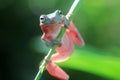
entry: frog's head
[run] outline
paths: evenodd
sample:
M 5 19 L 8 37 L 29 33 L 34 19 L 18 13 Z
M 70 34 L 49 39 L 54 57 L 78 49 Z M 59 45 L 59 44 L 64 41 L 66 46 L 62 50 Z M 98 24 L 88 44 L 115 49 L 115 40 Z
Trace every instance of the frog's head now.
M 44 25 L 48 25 L 53 24 L 59 22 L 61 22 L 62 21 L 64 16 L 60 10 L 57 10 L 52 13 L 47 15 L 41 15 L 40 18 L 40 26 Z

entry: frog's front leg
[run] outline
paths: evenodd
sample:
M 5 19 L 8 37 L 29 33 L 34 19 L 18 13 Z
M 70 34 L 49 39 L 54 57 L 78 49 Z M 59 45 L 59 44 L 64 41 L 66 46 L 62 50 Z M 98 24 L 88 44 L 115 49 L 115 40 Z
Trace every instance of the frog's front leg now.
M 55 45 L 61 45 L 61 40 L 57 39 L 54 39 L 50 41 L 46 40 L 45 42 L 48 47 L 53 47 Z
M 69 26 L 70 22 L 68 16 L 64 16 L 63 21 L 64 26 L 67 27 Z
M 52 40 L 52 36 L 51 39 L 49 36 L 49 38 L 44 35 L 46 34 L 43 34 L 43 36 L 41 38 L 45 43 L 48 47 L 53 47 L 55 45 L 61 45 L 61 40 L 57 38 L 53 39 Z
M 68 19 L 72 16 L 72 12 L 70 15 L 70 13 L 66 15 L 66 18 Z

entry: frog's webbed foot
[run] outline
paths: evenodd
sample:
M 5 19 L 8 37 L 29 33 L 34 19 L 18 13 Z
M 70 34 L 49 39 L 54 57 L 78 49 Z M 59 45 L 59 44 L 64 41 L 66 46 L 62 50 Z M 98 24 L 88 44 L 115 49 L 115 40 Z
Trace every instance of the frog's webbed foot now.
M 45 56 L 43 60 L 47 63 L 52 62 L 51 60 L 46 57 L 48 56 Z M 39 69 L 42 69 L 43 67 L 42 63 L 39 67 Z
M 72 12 L 71 14 L 67 14 L 66 17 L 68 19 L 72 16 Z
M 52 41 L 54 43 L 52 44 L 59 45 L 61 41 L 60 39 L 55 39 Z
M 45 41 L 46 45 L 49 47 L 54 47 L 52 46 L 56 45 L 60 46 L 61 44 L 61 40 L 59 39 L 54 39 L 51 41 Z
M 64 25 L 65 27 L 69 26 L 70 21 L 66 18 L 64 21 Z
M 66 27 L 68 27 L 70 23 L 69 18 L 71 15 L 72 17 L 72 14 L 68 14 L 65 16 L 64 25 Z

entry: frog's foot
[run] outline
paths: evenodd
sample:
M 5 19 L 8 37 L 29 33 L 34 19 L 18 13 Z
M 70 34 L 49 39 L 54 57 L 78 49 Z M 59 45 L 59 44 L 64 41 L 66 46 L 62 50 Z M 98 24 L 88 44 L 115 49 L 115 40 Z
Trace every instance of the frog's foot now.
M 44 59 L 47 63 L 50 62 L 51 62 L 51 60 L 47 58 L 47 55 Z
M 60 45 L 61 44 L 61 40 L 59 39 L 55 39 L 52 41 L 54 45 Z
M 71 14 L 67 14 L 66 17 L 68 19 L 72 16 L 72 12 Z
M 45 41 L 45 42 L 47 46 L 48 47 L 52 47 L 53 45 L 54 44 L 50 41 Z
M 69 80 L 69 75 L 58 66 L 53 62 L 52 61 L 47 63 L 46 68 L 48 72 L 50 75 L 55 77 L 59 79 L 60 80 Z
M 51 60 L 47 58 L 47 55 L 46 57 L 45 55 L 44 60 L 46 63 L 53 62 Z M 43 65 L 41 65 L 40 64 L 39 69 L 42 69 L 43 67 Z
M 49 47 L 53 47 L 55 45 L 60 45 L 61 44 L 61 40 L 59 39 L 54 39 L 50 41 L 45 41 L 46 45 Z

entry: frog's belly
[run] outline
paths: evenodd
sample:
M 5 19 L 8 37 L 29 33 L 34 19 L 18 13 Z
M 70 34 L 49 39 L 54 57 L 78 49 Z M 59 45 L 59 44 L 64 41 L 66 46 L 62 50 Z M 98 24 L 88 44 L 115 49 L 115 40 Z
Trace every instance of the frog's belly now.
M 53 33 L 53 37 L 54 39 L 57 38 L 60 33 L 61 29 L 60 28 L 57 32 Z
M 56 39 L 60 33 L 62 28 L 62 25 L 60 24 L 56 26 L 52 26 L 54 27 L 53 31 L 50 32 L 51 36 L 52 34 L 53 39 Z

